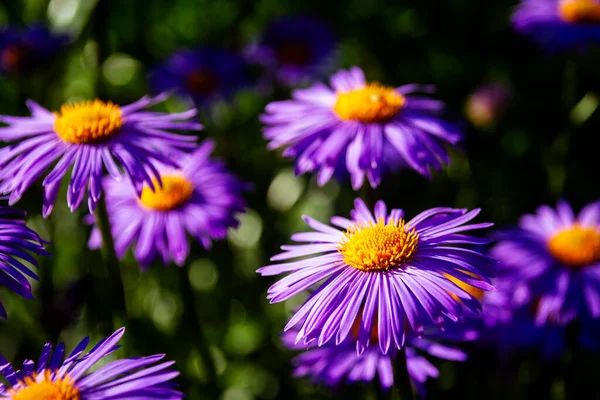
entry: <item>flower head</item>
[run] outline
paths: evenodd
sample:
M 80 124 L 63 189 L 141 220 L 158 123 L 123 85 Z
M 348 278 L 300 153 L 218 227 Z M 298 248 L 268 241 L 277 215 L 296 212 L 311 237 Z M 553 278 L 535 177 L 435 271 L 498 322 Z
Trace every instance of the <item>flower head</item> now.
M 411 85 L 395 88 L 367 82 L 361 69 L 355 67 L 335 73 L 331 79 L 331 88 L 323 84 L 315 84 L 311 88 L 294 90 L 292 100 L 269 103 L 261 119 L 267 125 L 264 130 L 265 137 L 270 140 L 269 149 L 284 147 L 283 156 L 296 158 L 296 173 L 318 172 L 318 184 L 323 185 L 334 175 L 340 178 L 350 175 L 352 186 L 356 190 L 362 186 L 366 175 L 372 187 L 378 186 L 384 173 L 394 171 L 402 167 L 410 167 L 426 177 L 431 177 L 431 168 L 439 170 L 450 161 L 443 144 L 456 144 L 461 138 L 461 132 L 453 125 L 440 119 L 439 115 L 443 107 L 441 102 L 416 95 L 417 91 L 429 91 L 429 87 Z
M 229 228 L 237 226 L 236 214 L 244 211 L 245 203 L 240 193 L 247 187 L 229 172 L 220 161 L 209 158 L 215 144 L 211 141 L 205 141 L 193 154 L 181 156 L 181 169 L 165 167 L 159 169 L 162 187 L 156 186 L 154 191 L 145 185 L 139 198 L 129 182 L 118 182 L 108 178 L 104 180 L 107 208 L 115 242 L 115 249 L 119 257 L 123 257 L 128 249 L 135 245 L 135 256 L 142 266 L 147 267 L 158 257 L 166 264 L 172 261 L 179 265 L 183 264 L 187 258 L 190 250 L 186 234 L 191 236 L 207 248 L 211 246 L 211 240 L 225 238 Z M 90 248 L 98 248 L 102 245 L 100 231 L 95 227 L 89 242 Z
M 307 342 L 296 342 L 297 330 L 291 330 L 283 334 L 283 343 L 290 349 L 305 351 L 292 361 L 295 367 L 294 376 L 307 376 L 316 383 L 323 383 L 329 386 L 337 387 L 345 382 L 371 382 L 377 374 L 382 388 L 389 389 L 394 383 L 393 362 L 397 354 L 395 350 L 387 354 L 383 354 L 377 344 L 377 334 L 375 328 L 372 333 L 373 344 L 366 349 L 362 355 L 356 355 L 355 342 L 356 338 L 348 338 L 338 345 L 329 344 L 318 348 L 314 339 Z M 463 361 L 467 359 L 467 355 L 462 351 L 445 343 L 472 340 L 476 338 L 477 333 L 468 329 L 462 329 L 461 324 L 453 324 L 445 332 L 434 326 L 430 326 L 419 336 L 412 334 L 408 334 L 405 348 L 407 369 L 412 382 L 420 394 L 424 395 L 424 384 L 428 378 L 438 378 L 439 370 L 427 359 L 426 355 L 446 360 Z M 360 320 L 356 319 L 350 336 L 358 334 Z
M 164 91 L 174 90 L 180 94 L 185 94 L 193 98 L 197 105 L 203 105 L 222 98 L 226 99 L 231 97 L 246 84 L 246 67 L 244 61 L 236 55 L 225 50 L 206 48 L 199 48 L 192 50 L 183 50 L 172 54 L 166 62 L 153 70 L 150 75 L 150 85 L 156 93 L 160 93 Z
M 21 260 L 25 261 L 37 267 L 37 261 L 30 253 L 37 255 L 49 255 L 44 249 L 44 241 L 31 229 L 25 225 L 24 217 L 25 213 L 11 207 L 0 206 L 0 285 L 25 298 L 33 298 L 31 291 L 31 286 L 26 277 L 38 280 L 37 275 L 26 266 Z M 7 318 L 6 312 L 0 301 L 0 318 Z
M 0 73 L 17 74 L 24 74 L 35 68 L 40 66 L 46 62 L 56 54 L 66 43 L 69 38 L 65 35 L 53 35 L 45 26 L 36 26 L 23 29 L 11 27 L 7 27 L 0 30 Z
M 540 207 L 535 215 L 526 215 L 521 218 L 518 227 L 500 234 L 498 243 L 492 250 L 492 255 L 497 258 L 503 275 L 514 282 L 512 301 L 518 306 L 528 305 L 533 310 L 537 324 L 551 322 L 560 325 L 565 325 L 576 317 L 589 313 L 594 318 L 600 317 L 600 203 L 592 203 L 583 208 L 577 217 L 567 202 L 560 202 L 555 210 L 547 206 Z
M 511 96 L 511 90 L 504 84 L 500 82 L 494 82 L 479 87 L 468 97 L 465 109 L 466 114 L 470 122 L 475 126 L 479 128 L 488 128 L 494 125 L 500 119 L 507 109 Z
M 374 215 L 361 199 L 357 199 L 350 219 L 335 216 L 331 221 L 338 229 L 304 216 L 305 222 L 316 231 L 293 234 L 292 240 L 305 244 L 281 246 L 284 252 L 273 257 L 272 261 L 295 260 L 263 267 L 257 271 L 263 275 L 276 275 L 287 272 L 292 273 L 269 288 L 268 297 L 273 303 L 283 301 L 325 280 L 289 321 L 286 330 L 299 325 L 297 340 L 314 340 L 321 346 L 333 340 L 337 343 L 343 342 L 351 332 L 355 320 L 360 316 L 360 323 L 356 341 L 358 353 L 368 347 L 376 315 L 377 336 L 380 349 L 385 355 L 393 348 L 402 348 L 407 332 L 422 333 L 424 327 L 432 323 L 443 325 L 446 318 L 457 321 L 468 312 L 478 312 L 481 306 L 475 298 L 450 280 L 448 275 L 475 287 L 486 290 L 494 289 L 487 278 L 494 260 L 479 253 L 459 246 L 488 242 L 460 233 L 466 231 L 489 227 L 489 223 L 467 224 L 480 212 L 463 209 L 436 208 L 425 211 L 405 222 L 402 210 L 394 209 L 388 214 L 386 205 L 381 201 L 377 202 Z
M 322 77 L 326 70 L 335 62 L 336 41 L 328 26 L 320 20 L 304 16 L 286 16 L 271 23 L 267 28 L 262 40 L 249 46 L 245 52 L 249 62 L 263 65 L 267 70 L 268 78 L 274 77 L 283 85 L 293 87 L 309 83 Z
M 590 44 L 600 41 L 600 1 L 596 0 L 523 0 L 513 16 L 512 22 L 516 30 L 531 37 L 544 46 L 551 49 L 583 48 Z
M 195 110 L 173 114 L 143 111 L 141 110 L 163 100 L 164 95 L 153 98 L 145 97 L 131 104 L 124 106 L 98 100 L 63 105 L 59 112 L 51 112 L 32 101 L 26 103 L 33 116 L 29 117 L 0 116 L 0 120 L 10 126 L 0 127 L 0 139 L 10 144 L 0 150 L 0 193 L 9 194 L 10 205 L 16 203 L 31 185 L 47 171 L 51 169 L 42 182 L 44 187 L 43 216 L 47 217 L 53 208 L 62 179 L 72 166 L 72 171 L 67 193 L 67 202 L 72 212 L 78 208 L 88 191 L 88 205 L 90 212 L 94 210 L 102 192 L 101 183 L 105 168 L 114 179 L 121 179 L 123 175 L 119 165 L 125 170 L 125 174 L 140 196 L 144 184 L 154 187 L 158 173 L 156 169 L 159 162 L 176 167 L 178 162 L 167 155 L 171 151 L 195 148 L 196 137 L 173 134 L 169 130 L 201 130 L 202 125 L 188 120 L 196 114 Z
M 122 399 L 183 399 L 183 394 L 173 389 L 172 380 L 180 374 L 170 368 L 175 362 L 156 363 L 164 358 L 164 354 L 132 359 L 123 359 L 114 361 L 92 372 L 87 372 L 103 358 L 114 351 L 124 332 L 123 328 L 100 342 L 88 352 L 84 352 L 90 342 L 89 337 L 82 340 L 65 359 L 65 344 L 58 345 L 52 353 L 52 343 L 45 344 L 37 365 L 31 360 L 26 360 L 21 370 L 15 370 L 11 364 L 0 355 L 0 374 L 8 381 L 8 385 L 0 383 L 0 399 L 13 400 L 95 400 Z

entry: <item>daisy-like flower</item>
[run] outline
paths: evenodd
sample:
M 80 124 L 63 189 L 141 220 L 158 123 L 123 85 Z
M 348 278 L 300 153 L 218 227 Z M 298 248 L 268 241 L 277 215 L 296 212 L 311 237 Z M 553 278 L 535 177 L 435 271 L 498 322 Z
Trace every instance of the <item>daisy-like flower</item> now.
M 37 366 L 33 360 L 25 360 L 21 370 L 15 370 L 7 360 L 0 355 L 0 375 L 8 381 L 7 385 L 0 383 L 0 399 L 13 400 L 81 400 L 136 399 L 165 399 L 174 400 L 183 398 L 183 394 L 173 389 L 174 385 L 172 381 L 179 373 L 170 368 L 175 362 L 164 362 L 157 364 L 165 355 L 158 355 L 113 361 L 92 372 L 87 372 L 103 358 L 114 351 L 124 332 L 124 327 L 100 342 L 88 352 L 84 352 L 90 342 L 89 337 L 81 341 L 65 359 L 65 346 L 61 342 L 53 351 L 51 342 L 43 347 Z
M 283 341 L 286 347 L 296 350 L 306 350 L 292 361 L 295 367 L 294 375 L 298 377 L 307 376 L 316 383 L 322 383 L 328 386 L 336 387 L 346 382 L 370 382 L 378 376 L 381 386 L 385 389 L 389 389 L 394 383 L 393 363 L 396 355 L 396 350 L 384 355 L 376 344 L 368 347 L 362 355 L 357 355 L 354 340 L 347 339 L 338 345 L 329 344 L 322 347 L 317 347 L 314 339 L 305 343 L 296 343 L 295 338 L 298 331 L 290 330 L 283 335 Z M 435 378 L 439 377 L 439 371 L 428 359 L 426 355 L 450 361 L 463 361 L 467 359 L 467 355 L 462 351 L 444 342 L 450 341 L 455 342 L 472 340 L 476 338 L 477 332 L 470 330 L 463 330 L 459 323 L 445 332 L 436 327 L 428 327 L 421 336 L 408 335 L 405 348 L 407 369 L 411 381 L 421 396 L 425 395 L 425 383 L 428 378 Z M 351 337 L 357 338 L 359 329 L 358 319 L 353 325 Z M 377 334 L 374 330 L 371 337 L 373 343 L 377 343 Z
M 537 324 L 543 324 L 549 321 L 564 326 L 578 316 L 589 314 L 593 318 L 600 318 L 600 202 L 589 204 L 576 216 L 567 202 L 560 202 L 555 210 L 547 206 L 540 207 L 535 215 L 526 215 L 520 218 L 519 227 L 500 234 L 498 243 L 493 247 L 491 253 L 498 261 L 503 276 L 513 281 L 515 286 L 513 293 L 512 300 L 516 306 L 528 305 L 532 308 Z
M 34 27 L 22 29 L 21 28 L 9 27 L 0 30 L 0 73 L 13 74 L 25 74 L 49 61 L 66 43 L 69 38 L 65 35 L 53 35 L 45 26 L 34 26 Z
M 89 211 L 93 212 L 102 193 L 102 178 L 105 168 L 114 179 L 122 179 L 122 174 L 119 165 L 125 170 L 126 175 L 140 195 L 144 183 L 154 186 L 155 179 L 158 175 L 156 165 L 160 162 L 177 167 L 177 162 L 166 155 L 171 151 L 196 148 L 196 138 L 172 133 L 168 130 L 201 130 L 202 125 L 188 120 L 196 115 L 196 110 L 172 114 L 146 111 L 142 109 L 164 100 L 165 96 L 144 97 L 136 102 L 122 107 L 112 103 L 98 100 L 63 105 L 59 112 L 51 112 L 32 101 L 27 101 L 32 117 L 0 116 L 0 120 L 10 126 L 0 127 L 0 139 L 10 144 L 0 150 L 0 193 L 10 194 L 9 201 L 13 205 L 37 179 L 50 169 L 43 181 L 44 190 L 43 209 L 44 218 L 50 214 L 56 199 L 62 179 L 68 171 L 72 169 L 67 195 L 67 202 L 72 212 L 79 207 L 87 191 Z
M 469 249 L 458 246 L 483 243 L 487 241 L 466 235 L 460 232 L 489 227 L 490 223 L 466 224 L 478 214 L 479 210 L 435 208 L 422 212 L 406 223 L 401 210 L 394 209 L 388 214 L 386 205 L 381 201 L 377 202 L 374 215 L 361 199 L 357 199 L 350 219 L 335 216 L 330 221 L 342 230 L 321 223 L 309 217 L 304 217 L 305 222 L 315 231 L 294 234 L 291 239 L 304 244 L 282 246 L 284 252 L 271 258 L 272 261 L 292 261 L 265 266 L 257 271 L 263 275 L 276 275 L 287 272 L 293 272 L 269 288 L 268 297 L 272 302 L 284 301 L 326 279 L 296 313 L 286 326 L 286 330 L 300 324 L 296 341 L 316 339 L 316 343 L 321 346 L 333 340 L 337 343 L 343 342 L 348 336 L 356 317 L 361 321 L 356 343 L 359 355 L 368 346 L 375 317 L 378 314 L 377 333 L 380 349 L 385 355 L 393 348 L 402 348 L 407 332 L 421 333 L 426 325 L 433 323 L 443 326 L 445 317 L 458 321 L 468 312 L 479 312 L 480 303 L 446 276 L 451 276 L 472 286 L 486 290 L 493 289 L 487 277 L 494 262 L 491 258 Z
M 304 16 L 285 16 L 271 23 L 268 27 L 261 41 L 249 45 L 244 52 L 249 62 L 259 64 L 266 67 L 268 78 L 275 79 L 282 85 L 292 87 L 309 83 L 322 77 L 335 62 L 336 56 L 336 41 L 328 26 L 320 20 Z
M 26 265 L 21 261 L 25 261 L 30 264 L 37 267 L 37 261 L 30 253 L 37 255 L 49 255 L 44 248 L 44 241 L 33 230 L 26 226 L 24 221 L 25 213 L 11 207 L 0 206 L 0 285 L 23 297 L 31 299 L 33 296 L 31 292 L 31 286 L 27 279 L 27 277 L 37 280 L 37 275 Z M 6 319 L 7 314 L 0 301 L 0 318 Z
M 531 36 L 535 41 L 550 49 L 584 48 L 590 44 L 600 42 L 600 1 L 596 0 L 523 0 L 513 16 L 512 21 L 516 30 L 523 34 Z
M 150 75 L 150 85 L 156 93 L 160 93 L 164 91 L 174 90 L 176 93 L 191 96 L 197 105 L 210 103 L 222 98 L 227 99 L 231 97 L 246 84 L 246 65 L 240 57 L 225 50 L 208 48 L 199 48 L 194 50 L 182 50 L 171 55 L 167 61 L 153 70 Z
M 186 234 L 197 240 L 206 248 L 211 247 L 211 240 L 225 238 L 229 228 L 237 226 L 236 214 L 244 211 L 246 205 L 240 193 L 248 187 L 231 174 L 220 161 L 209 158 L 215 144 L 207 139 L 193 154 L 181 156 L 181 169 L 161 168 L 160 175 L 163 185 L 152 191 L 148 186 L 144 187 L 140 199 L 129 182 L 118 182 L 111 179 L 104 179 L 107 207 L 117 254 L 121 259 L 129 248 L 135 244 L 135 257 L 143 267 L 150 265 L 159 256 L 165 265 L 172 261 L 179 265 L 183 265 L 189 254 L 189 245 Z M 100 230 L 94 227 L 89 243 L 90 248 L 99 248 L 102 244 Z M 90 222 L 94 222 L 94 218 L 90 215 Z
M 439 115 L 443 107 L 441 102 L 416 95 L 416 91 L 428 91 L 432 88 L 413 84 L 395 88 L 367 82 L 361 69 L 356 67 L 338 72 L 331 78 L 331 88 L 319 83 L 307 89 L 294 90 L 292 100 L 269 103 L 261 120 L 267 125 L 264 130 L 265 137 L 270 140 L 269 149 L 284 147 L 283 156 L 296 158 L 296 173 L 318 172 L 318 184 L 323 185 L 334 175 L 339 178 L 350 175 L 352 186 L 356 191 L 361 187 L 366 176 L 373 188 L 380 184 L 383 174 L 407 166 L 427 177 L 431 176 L 430 168 L 439 169 L 449 162 L 449 156 L 443 146 L 444 143 L 456 144 L 461 138 L 461 132 L 453 125 L 440 119 Z

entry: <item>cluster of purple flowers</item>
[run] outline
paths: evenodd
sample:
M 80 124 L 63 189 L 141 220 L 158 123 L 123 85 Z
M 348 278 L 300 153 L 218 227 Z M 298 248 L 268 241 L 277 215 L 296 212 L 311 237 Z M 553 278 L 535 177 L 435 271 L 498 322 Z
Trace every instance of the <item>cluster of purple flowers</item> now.
M 122 259 L 130 249 L 143 269 L 155 263 L 184 265 L 190 256 L 190 238 L 209 249 L 213 240 L 224 239 L 246 207 L 242 194 L 249 186 L 230 173 L 221 161 L 210 158 L 215 145 L 211 139 L 198 144 L 192 132 L 204 129 L 195 119 L 197 108 L 173 114 L 147 110 L 165 99 L 169 89 L 190 96 L 198 107 L 220 98 L 228 98 L 247 83 L 246 63 L 261 64 L 266 71 L 261 83 L 276 81 L 294 89 L 289 100 L 270 102 L 261 118 L 269 149 L 283 149 L 283 156 L 294 159 L 297 174 L 314 173 L 320 187 L 333 178 L 360 189 L 366 181 L 374 189 L 389 175 L 408 168 L 427 178 L 450 163 L 449 148 L 457 147 L 463 138 L 463 128 L 449 118 L 442 101 L 432 98 L 433 86 L 409 83 L 397 87 L 369 80 L 358 66 L 332 73 L 328 85 L 319 81 L 335 63 L 336 42 L 325 24 L 305 17 L 286 17 L 272 24 L 261 39 L 249 45 L 242 56 L 211 48 L 179 51 L 149 75 L 152 88 L 160 94 L 122 106 L 100 99 L 66 104 L 54 112 L 28 100 L 29 117 L 1 115 L 0 139 L 7 144 L 0 149 L 0 193 L 13 205 L 38 180 L 43 187 L 42 217 L 50 216 L 67 173 L 66 202 L 72 213 L 87 199 L 90 249 L 103 247 L 101 228 L 92 214 L 104 201 L 117 256 Z M 576 215 L 569 204 L 560 201 L 555 209 L 542 205 L 534 215 L 524 215 L 517 226 L 483 238 L 473 234 L 493 224 L 473 221 L 481 211 L 441 206 L 422 211 L 411 218 L 380 200 L 370 206 L 358 197 L 348 217 L 336 216 L 327 224 L 305 215 L 308 231 L 293 234 L 291 243 L 256 272 L 264 276 L 288 274 L 269 288 L 267 298 L 275 304 L 306 292 L 308 296 L 286 324 L 281 340 L 290 349 L 304 351 L 294 359 L 295 373 L 329 385 L 377 379 L 385 389 L 394 384 L 394 361 L 401 353 L 409 378 L 419 393 L 425 394 L 425 380 L 440 373 L 428 357 L 459 361 L 468 358 L 459 342 L 478 341 L 510 350 L 538 346 L 549 356 L 561 352 L 565 328 L 575 320 L 582 326 L 582 343 L 595 344 L 589 337 L 600 321 L 600 202 L 590 203 Z M 0 355 L 0 399 L 182 399 L 171 380 L 178 375 L 170 362 L 158 363 L 165 355 L 116 360 L 90 372 L 99 361 L 117 349 L 124 327 L 85 352 L 90 340 L 86 338 L 65 358 L 65 345 L 44 345 L 38 364 L 27 359 L 18 371 Z M 515 28 L 553 49 L 580 48 L 600 38 L 600 3 L 595 0 L 524 0 L 514 16 Z M 32 298 L 30 279 L 38 279 L 29 265 L 37 266 L 36 256 L 48 256 L 43 239 L 24 223 L 24 214 L 11 207 L 0 207 L 0 284 L 21 297 Z M 53 56 L 67 41 L 40 27 L 24 32 L 8 29 L 0 32 L 0 72 L 23 73 Z M 474 125 L 487 126 L 503 114 L 511 93 L 501 84 L 477 90 L 466 107 Z M 0 318 L 8 315 L 0 302 Z

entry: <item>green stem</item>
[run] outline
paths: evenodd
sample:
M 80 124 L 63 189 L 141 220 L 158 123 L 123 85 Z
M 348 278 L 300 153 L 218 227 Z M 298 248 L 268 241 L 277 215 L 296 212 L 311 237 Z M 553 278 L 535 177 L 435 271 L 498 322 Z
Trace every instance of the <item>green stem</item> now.
M 393 388 L 396 399 L 403 400 L 413 400 L 414 395 L 407 368 L 406 349 L 404 346 L 402 349 L 398 351 L 394 364 L 394 386 Z
M 121 274 L 121 268 L 116 254 L 115 247 L 105 201 L 102 196 L 95 211 L 96 219 L 96 223 L 101 233 L 102 239 L 102 246 L 101 250 L 103 257 L 105 268 L 109 279 L 108 286 L 112 301 L 112 309 L 116 314 L 117 320 L 113 319 L 115 323 L 123 321 L 127 317 L 127 312 L 125 298 L 125 292 Z
M 182 320 L 187 322 L 187 328 L 194 337 L 208 377 L 210 383 L 216 385 L 216 381 L 217 375 L 214 360 L 210 350 L 210 346 L 205 333 L 200 322 L 201 320 L 196 303 L 195 294 L 189 280 L 187 268 L 179 268 L 178 274 L 180 281 L 180 288 L 184 303 L 184 314 Z

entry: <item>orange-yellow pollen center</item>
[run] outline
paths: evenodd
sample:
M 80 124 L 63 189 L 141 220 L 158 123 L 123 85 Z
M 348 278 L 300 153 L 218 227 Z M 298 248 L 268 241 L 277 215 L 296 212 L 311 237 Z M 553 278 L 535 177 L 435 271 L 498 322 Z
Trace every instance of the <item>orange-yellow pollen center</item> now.
M 347 92 L 337 94 L 337 100 L 333 108 L 334 112 L 343 120 L 353 120 L 368 123 L 383 122 L 388 120 L 395 116 L 402 108 L 406 102 L 406 98 L 391 87 L 383 86 L 377 83 L 371 83 L 362 88 Z
M 382 217 L 375 223 L 363 224 L 359 223 L 352 226 L 344 233 L 344 237 L 339 244 L 338 251 L 342 254 L 345 263 L 355 268 L 365 271 L 376 271 L 399 267 L 412 259 L 418 242 L 418 235 L 414 229 L 410 230 L 403 219 L 394 221 L 390 220 L 387 225 Z
M 95 100 L 71 104 L 66 104 L 61 107 L 60 113 L 55 112 L 56 119 L 54 125 L 54 129 L 61 139 L 68 143 L 83 144 L 95 143 L 108 138 L 118 131 L 123 124 L 122 116 L 120 107 L 110 102 L 104 102 L 100 100 Z
M 445 277 L 456 285 L 463 290 L 468 293 L 476 299 L 480 301 L 482 300 L 484 293 L 485 292 L 481 289 L 468 284 L 453 276 L 447 273 L 442 273 Z M 460 271 L 475 278 L 478 278 L 478 275 L 464 270 Z M 455 300 L 460 301 L 460 298 L 454 294 L 450 294 Z
M 154 210 L 167 211 L 179 207 L 192 197 L 194 189 L 192 184 L 182 176 L 172 175 L 161 176 L 162 188 L 157 181 L 153 179 L 154 191 L 148 186 L 143 187 L 140 201 L 143 205 Z
M 11 400 L 80 400 L 79 391 L 74 385 L 74 381 L 67 375 L 61 378 L 55 378 L 53 381 L 51 371 L 46 370 L 41 373 L 26 377 L 24 380 L 20 381 L 18 387 L 10 389 L 7 394 Z
M 572 23 L 579 23 L 600 24 L 600 3 L 593 0 L 564 0 L 560 2 L 559 9 L 559 15 L 565 22 Z
M 586 228 L 576 225 L 571 228 L 560 231 L 551 238 L 548 243 L 548 247 L 551 254 L 562 263 L 575 268 L 586 266 L 596 261 L 600 260 L 600 232 L 593 228 Z

